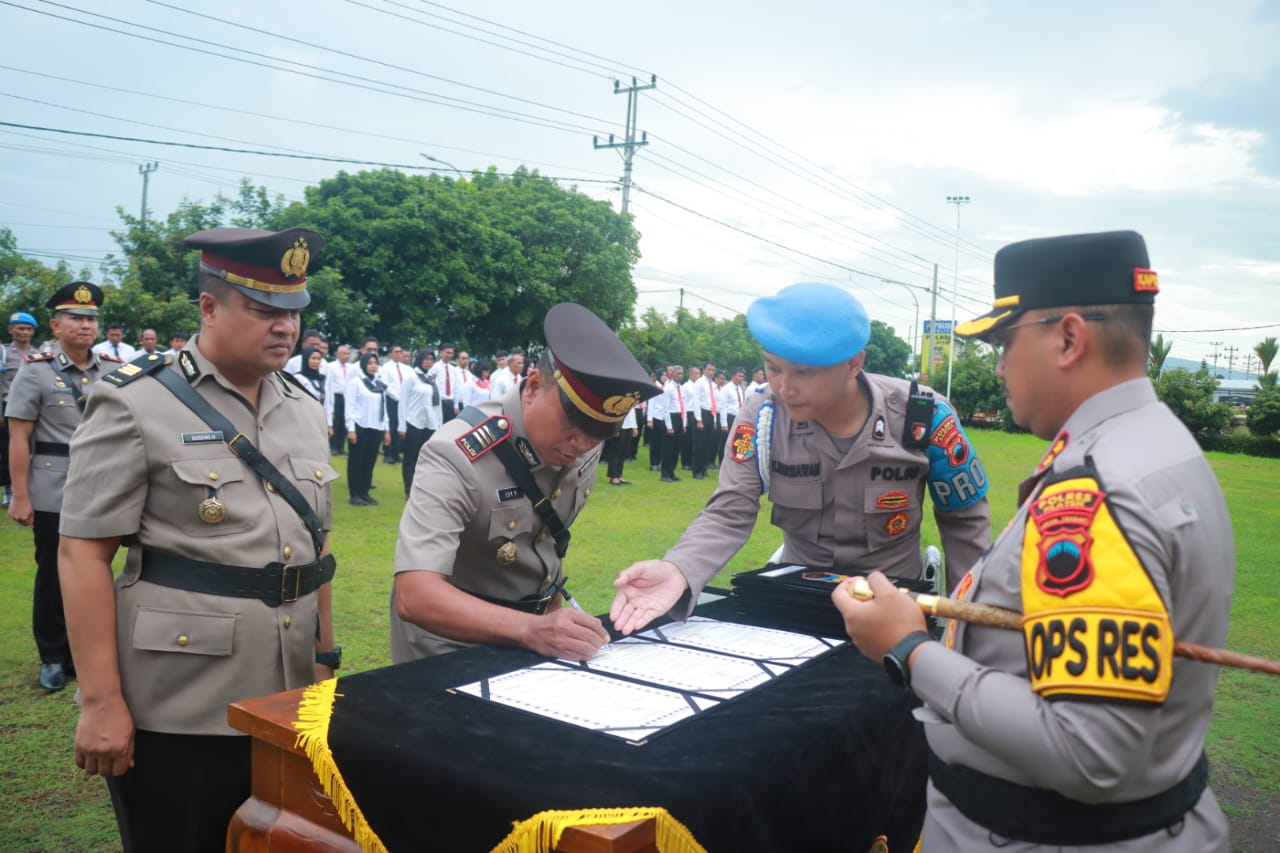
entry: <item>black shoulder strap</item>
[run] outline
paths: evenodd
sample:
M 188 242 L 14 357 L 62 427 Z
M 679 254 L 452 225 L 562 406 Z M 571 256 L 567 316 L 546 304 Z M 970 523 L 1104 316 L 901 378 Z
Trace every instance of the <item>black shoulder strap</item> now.
M 538 486 L 527 463 L 505 435 L 490 447 L 515 481 L 533 503 L 533 507 L 555 539 L 555 551 L 562 559 L 567 552 L 571 537 L 570 531 L 545 495 Z M 468 406 L 461 411 L 457 417 L 476 427 L 492 418 L 476 407 Z
M 86 399 L 77 382 L 73 382 L 64 371 L 72 363 L 65 353 L 58 353 L 56 357 L 49 362 L 51 368 L 60 382 L 68 387 L 78 408 L 83 414 L 86 404 Z
M 152 373 L 163 385 L 212 429 L 221 432 L 231 451 L 246 463 L 265 481 L 278 492 L 301 518 L 311 534 L 315 547 L 316 559 L 320 558 L 323 542 L 323 535 L 320 522 L 313 509 L 297 489 L 242 433 L 187 382 L 171 370 L 160 370 Z
M 902 441 L 903 447 L 926 451 L 930 442 L 930 433 L 934 416 L 935 402 L 932 394 L 920 391 L 917 381 L 913 379 L 910 384 Z

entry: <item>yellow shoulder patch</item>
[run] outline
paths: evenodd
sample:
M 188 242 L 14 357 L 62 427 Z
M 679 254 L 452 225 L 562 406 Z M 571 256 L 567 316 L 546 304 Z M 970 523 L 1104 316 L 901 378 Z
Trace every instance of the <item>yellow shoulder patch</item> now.
M 1046 697 L 1099 697 L 1150 703 L 1163 703 L 1170 688 L 1174 639 L 1166 606 L 1112 513 L 1095 472 L 1087 468 L 1078 468 L 1047 484 L 1031 503 L 1024 532 L 1021 566 L 1021 587 L 1024 611 L 1023 630 L 1033 690 Z

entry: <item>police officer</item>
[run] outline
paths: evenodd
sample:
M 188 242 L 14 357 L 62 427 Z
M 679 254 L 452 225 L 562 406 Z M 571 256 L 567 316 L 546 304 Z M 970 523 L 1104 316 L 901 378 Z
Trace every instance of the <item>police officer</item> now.
M 29 313 L 19 311 L 10 315 L 9 327 L 10 344 L 0 346 L 0 393 L 5 403 L 18 370 L 27 356 L 34 352 L 32 344 L 36 326 L 35 317 Z M 3 487 L 3 497 L 0 504 L 8 508 L 12 499 L 11 481 L 8 460 L 8 449 L 9 437 L 7 424 L 2 417 L 4 411 L 0 408 L 0 483 Z
M 991 312 L 957 328 L 957 334 L 985 339 L 999 351 L 998 368 L 1015 421 L 1052 445 L 1020 490 L 1021 507 L 990 550 L 957 587 L 955 597 L 1022 611 L 1022 632 L 953 623 L 942 643 L 929 639 L 917 608 L 873 574 L 874 602 L 857 602 L 841 586 L 834 596 L 850 635 L 867 656 L 884 659 L 892 677 L 924 700 L 921 716 L 931 750 L 924 851 L 1073 849 L 1226 851 L 1227 823 L 1206 780 L 1204 741 L 1212 711 L 1217 667 L 1172 657 L 1174 638 L 1218 647 L 1225 641 L 1234 570 L 1232 529 L 1222 494 L 1208 463 L 1185 427 L 1158 398 L 1146 373 L 1157 281 L 1141 236 L 1127 231 L 1028 240 L 1004 247 L 995 257 L 995 300 Z
M 923 390 L 912 394 L 913 383 L 862 371 L 871 323 L 854 296 L 834 285 L 803 283 L 754 302 L 747 311 L 748 327 L 763 348 L 772 390 L 746 399 L 727 443 L 717 489 L 674 547 L 662 559 L 637 562 L 619 574 L 611 615 L 616 627 L 626 634 L 668 611 L 680 619 L 689 615 L 699 592 L 750 537 L 759 511 L 760 495 L 767 493 L 773 505 L 772 522 L 784 532 L 784 561 L 845 571 L 880 569 L 899 577 L 921 576 L 920 532 L 927 486 L 949 564 L 969 568 L 990 543 L 986 477 L 948 402 Z
M 57 565 L 59 519 L 69 459 L 69 442 L 81 419 L 87 387 L 120 363 L 109 356 L 94 354 L 90 349 L 98 331 L 98 312 L 103 296 L 101 289 L 89 282 L 73 282 L 59 289 L 45 304 L 53 313 L 50 324 L 55 343 L 52 352 L 29 352 L 12 382 L 6 411 L 9 424 L 9 462 L 13 483 L 13 497 L 7 512 L 20 525 L 32 527 L 35 541 L 36 574 L 34 584 L 33 631 L 41 662 L 39 684 L 52 693 L 63 689 L 74 668 L 68 639 Z
M 312 399 L 283 368 L 298 338 L 300 309 L 308 304 L 306 268 L 324 241 L 314 231 L 219 228 L 188 236 L 184 244 L 200 250 L 200 330 L 175 357 L 145 355 L 105 376 L 90 398 L 83 424 L 75 435 L 61 530 L 60 562 L 71 643 L 78 667 L 82 707 L 75 738 L 75 760 L 86 772 L 107 777 L 126 851 L 223 850 L 228 820 L 250 793 L 250 739 L 233 731 L 226 722 L 227 703 L 293 688 L 330 676 L 338 662 L 330 620 L 330 583 L 335 564 L 327 552 L 332 480 L 325 430 Z M 123 541 L 129 556 L 113 590 L 111 560 Z
M 443 425 L 424 446 L 400 525 L 391 608 L 391 651 L 396 662 L 443 653 L 477 643 L 523 646 L 546 656 L 586 660 L 609 639 L 598 619 L 561 604 L 561 560 L 569 544 L 569 529 L 592 491 L 602 441 L 616 434 L 627 413 L 640 401 L 657 393 L 646 373 L 613 331 L 589 310 L 571 302 L 552 307 L 544 321 L 546 348 L 525 379 L 504 397 L 464 409 L 457 419 Z

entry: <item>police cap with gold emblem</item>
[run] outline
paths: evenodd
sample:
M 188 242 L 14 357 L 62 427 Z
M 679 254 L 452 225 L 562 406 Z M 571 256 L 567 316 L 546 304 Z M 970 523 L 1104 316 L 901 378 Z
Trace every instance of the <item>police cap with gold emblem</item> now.
M 1153 304 L 1158 288 L 1158 275 L 1150 269 L 1146 245 L 1141 235 L 1132 231 L 1114 231 L 1033 239 L 1010 244 L 997 252 L 994 262 L 994 298 L 992 310 L 975 319 L 958 325 L 955 333 L 960 336 L 986 338 L 1025 311 L 1045 308 L 1121 304 Z
M 187 247 L 201 250 L 200 272 L 222 279 L 253 300 L 281 309 L 300 309 L 309 305 L 311 297 L 306 288 L 306 276 L 313 259 L 323 246 L 324 240 L 317 232 L 299 227 L 278 232 L 245 228 L 216 228 L 191 234 L 183 242 Z
M 573 303 L 561 303 L 551 308 L 544 319 L 544 334 L 553 371 L 551 379 L 558 386 L 562 403 L 574 424 L 593 437 L 606 438 L 616 435 L 625 416 L 638 403 L 661 392 L 649 379 L 648 374 L 612 329 L 586 307 Z
M 76 281 L 63 286 L 59 289 L 46 301 L 45 306 L 55 313 L 65 313 L 86 316 L 97 316 L 104 297 L 102 289 L 94 283 L 83 281 Z

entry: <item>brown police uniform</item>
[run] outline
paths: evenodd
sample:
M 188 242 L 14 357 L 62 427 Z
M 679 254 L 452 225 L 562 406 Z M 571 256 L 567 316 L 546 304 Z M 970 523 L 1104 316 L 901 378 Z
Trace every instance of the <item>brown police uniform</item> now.
M 870 399 L 869 418 L 845 449 L 817 423 L 793 421 L 767 390 L 747 396 L 726 446 L 718 486 L 706 506 L 664 558 L 677 566 L 689 581 L 690 593 L 684 601 L 686 615 L 699 592 L 748 539 L 757 519 L 763 484 L 760 465 L 767 467 L 773 524 L 783 531 L 784 561 L 848 571 L 880 570 L 891 576 L 917 578 L 921 575 L 920 531 L 927 485 L 931 491 L 934 512 L 949 565 L 968 569 L 990 544 L 986 475 L 945 400 L 936 397 L 927 450 L 903 446 L 909 382 L 864 372 L 858 380 Z M 771 427 L 760 415 L 763 406 L 771 415 Z M 762 459 L 761 445 L 769 446 Z
M 525 432 L 521 401 L 522 383 L 500 398 L 468 407 L 434 433 L 422 449 L 401 523 L 394 572 L 430 571 L 445 575 L 454 586 L 489 602 L 531 613 L 543 613 L 562 588 L 561 560 L 568 546 L 569 528 L 592 492 L 601 451 L 599 445 L 573 462 L 559 467 L 544 463 Z M 612 436 L 636 403 L 660 392 L 614 332 L 587 309 L 571 302 L 554 306 L 543 321 L 549 367 L 541 373 L 548 384 L 554 384 L 566 417 L 581 431 L 601 440 Z M 397 613 L 393 585 L 390 629 L 392 658 L 396 663 L 460 649 L 466 645 L 402 620 Z
M 304 565 L 318 558 L 310 535 L 298 514 L 231 451 L 224 440 L 156 380 L 147 375 L 118 388 L 106 383 L 90 399 L 84 425 L 73 443 L 72 483 L 79 485 L 63 504 L 62 533 L 84 539 L 123 537 L 131 543 L 126 568 L 117 579 L 117 625 L 120 672 L 125 697 L 138 729 L 189 734 L 234 734 L 225 719 L 229 702 L 306 685 L 314 681 L 315 592 L 275 608 L 257 599 L 208 594 L 149 583 L 142 569 L 144 554 L 176 555 L 225 566 L 261 567 L 276 562 Z M 281 373 L 264 379 L 256 417 L 232 386 L 199 351 L 197 334 L 184 349 L 198 373 L 189 382 L 299 488 L 328 530 L 332 517 L 330 483 L 339 476 L 329 463 L 327 431 L 315 416 L 314 400 Z M 154 356 L 167 362 L 165 369 L 182 374 L 177 358 Z
M 401 520 L 395 558 L 395 572 L 431 570 L 448 576 L 456 587 L 479 596 L 509 602 L 541 598 L 560 577 L 562 559 L 556 554 L 555 539 L 495 453 L 472 448 L 498 424 L 475 427 L 460 417 L 443 425 L 424 446 L 418 462 L 411 492 Z M 535 481 L 566 525 L 572 525 L 593 490 L 600 454 L 599 447 L 569 466 L 555 467 L 542 462 L 524 435 L 520 401 L 521 385 L 499 400 L 482 402 L 476 406 L 487 418 L 497 416 L 508 421 L 509 440 L 528 463 Z M 464 648 L 467 644 L 444 638 L 399 618 L 393 605 L 391 609 L 391 653 L 397 663 Z

